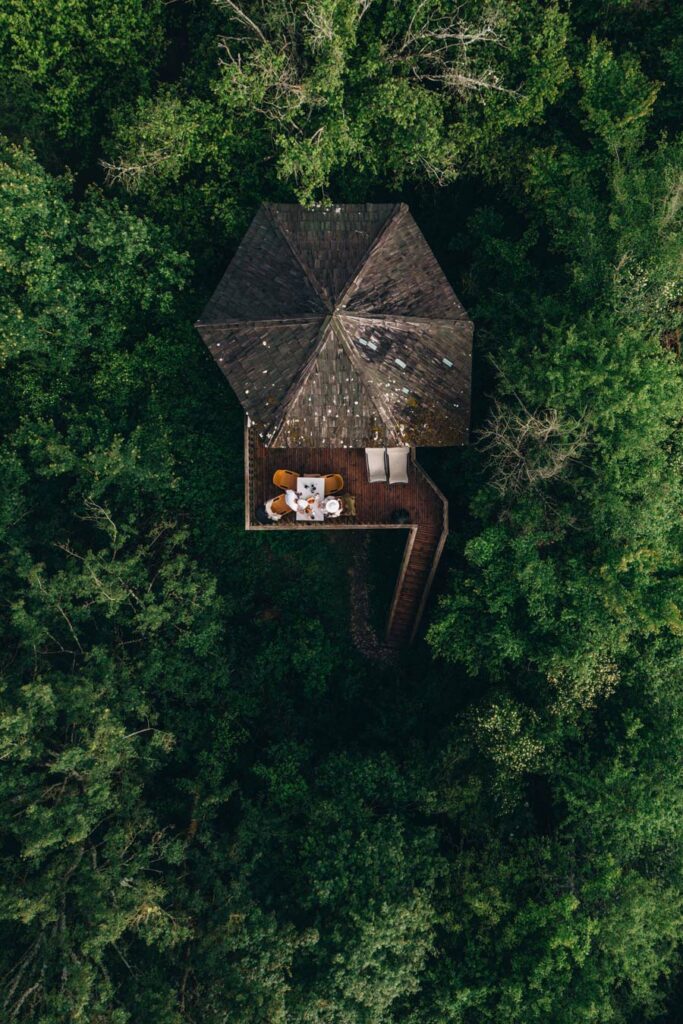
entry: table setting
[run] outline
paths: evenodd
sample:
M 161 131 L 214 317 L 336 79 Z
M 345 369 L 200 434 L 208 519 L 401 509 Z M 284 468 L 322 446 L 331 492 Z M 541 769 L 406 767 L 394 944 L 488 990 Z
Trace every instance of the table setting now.
M 298 477 L 296 491 L 288 490 L 285 495 L 288 506 L 295 512 L 296 520 L 302 522 L 322 522 L 329 518 L 335 518 L 342 514 L 342 504 L 339 498 L 332 495 L 325 497 L 324 490 L 325 485 L 324 477 L 309 477 Z

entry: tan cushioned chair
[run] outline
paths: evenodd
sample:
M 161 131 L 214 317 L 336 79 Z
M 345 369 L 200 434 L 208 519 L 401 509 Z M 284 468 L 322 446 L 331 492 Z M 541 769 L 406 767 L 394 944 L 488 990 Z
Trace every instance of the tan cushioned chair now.
M 370 483 L 381 482 L 386 482 L 387 478 L 385 459 L 385 449 L 383 448 L 366 448 L 365 450 L 368 473 L 368 479 Z
M 326 474 L 324 477 L 324 494 L 326 495 L 334 494 L 342 490 L 344 486 L 344 482 L 343 477 L 339 474 Z
M 408 475 L 408 458 L 410 450 L 408 447 L 392 447 L 387 449 L 387 457 L 389 468 L 389 484 L 406 484 L 409 482 Z

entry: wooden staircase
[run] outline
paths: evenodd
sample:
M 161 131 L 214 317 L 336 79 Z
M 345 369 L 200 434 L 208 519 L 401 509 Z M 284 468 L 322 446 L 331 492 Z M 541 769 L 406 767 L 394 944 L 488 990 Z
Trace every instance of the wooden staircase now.
M 393 597 L 386 628 L 386 644 L 397 647 L 412 642 L 417 631 L 448 533 L 448 502 L 431 479 L 414 459 L 413 467 L 440 500 L 441 517 L 429 517 L 412 527 L 407 542 Z

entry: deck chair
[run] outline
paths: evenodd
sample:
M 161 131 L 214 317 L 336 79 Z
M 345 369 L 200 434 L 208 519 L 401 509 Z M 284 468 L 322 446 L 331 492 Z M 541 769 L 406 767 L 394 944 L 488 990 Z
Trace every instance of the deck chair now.
M 283 516 L 292 513 L 293 511 L 287 503 L 284 494 L 280 494 L 269 502 L 266 507 L 270 506 L 270 511 L 277 516 Z
M 365 450 L 369 483 L 386 482 L 387 478 L 387 474 L 385 460 L 385 448 L 366 448 Z
M 296 491 L 296 487 L 298 476 L 297 472 L 285 469 L 277 469 L 273 476 L 273 484 L 277 487 L 283 490 L 291 489 Z
M 343 477 L 339 474 L 326 474 L 324 477 L 324 492 L 325 496 L 336 493 L 342 490 L 344 486 L 344 482 Z
M 408 475 L 408 457 L 410 450 L 408 447 L 392 447 L 386 449 L 389 469 L 389 484 L 406 484 L 409 482 Z

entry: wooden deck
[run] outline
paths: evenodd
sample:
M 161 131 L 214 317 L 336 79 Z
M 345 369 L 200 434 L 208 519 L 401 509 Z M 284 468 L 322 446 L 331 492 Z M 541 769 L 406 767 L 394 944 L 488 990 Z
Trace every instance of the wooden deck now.
M 399 529 L 407 531 L 406 546 L 389 613 L 386 632 L 386 643 L 398 646 L 414 639 L 448 532 L 448 504 L 443 495 L 418 463 L 412 449 L 408 469 L 409 483 L 404 485 L 368 482 L 365 455 L 362 449 L 266 448 L 247 424 L 245 430 L 245 529 L 250 530 L 286 530 Z M 279 492 L 272 483 L 273 472 L 281 467 L 307 474 L 338 472 L 344 477 L 344 491 L 355 496 L 357 516 L 351 519 L 345 517 L 320 523 L 297 522 L 293 514 L 274 524 L 263 526 L 254 519 L 255 508 Z M 411 518 L 407 524 L 397 525 L 390 522 L 391 512 L 406 508 Z

